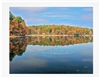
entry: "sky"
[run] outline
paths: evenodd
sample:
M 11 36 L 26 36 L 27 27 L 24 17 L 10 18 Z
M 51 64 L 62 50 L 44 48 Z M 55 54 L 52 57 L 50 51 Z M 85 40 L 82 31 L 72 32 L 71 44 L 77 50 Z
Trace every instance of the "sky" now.
M 50 24 L 65 25 L 77 26 L 82 27 L 93 28 L 93 7 L 10 7 L 10 9 L 11 13 L 15 16 L 21 16 L 22 18 L 23 19 L 24 19 L 27 26 L 38 25 L 50 25 L 48 24 L 52 25 Z

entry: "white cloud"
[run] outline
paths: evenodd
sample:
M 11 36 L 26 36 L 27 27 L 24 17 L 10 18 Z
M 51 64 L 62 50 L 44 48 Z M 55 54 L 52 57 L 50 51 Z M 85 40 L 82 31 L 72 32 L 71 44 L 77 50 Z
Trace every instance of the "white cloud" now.
M 88 21 L 93 20 L 93 15 L 91 14 L 85 14 L 87 15 L 83 15 L 82 18 L 84 20 Z
M 47 15 L 43 15 L 43 17 L 49 17 L 56 18 L 60 18 L 71 17 L 68 15 L 63 15 L 57 14 L 59 15 L 55 14 L 51 14 Z
M 24 21 L 29 22 L 33 22 L 33 24 L 36 23 L 45 23 L 50 22 L 48 20 L 37 18 L 29 18 Z
M 10 10 L 18 10 L 31 12 L 36 12 L 41 11 L 46 9 L 46 7 L 10 7 Z
M 39 17 L 51 18 L 55 18 L 64 19 L 74 19 L 74 16 L 72 16 L 68 14 L 44 14 Z
M 63 10 L 68 10 L 68 7 L 61 7 L 58 9 Z
M 91 7 L 87 8 L 82 9 L 85 11 L 93 11 L 93 8 Z

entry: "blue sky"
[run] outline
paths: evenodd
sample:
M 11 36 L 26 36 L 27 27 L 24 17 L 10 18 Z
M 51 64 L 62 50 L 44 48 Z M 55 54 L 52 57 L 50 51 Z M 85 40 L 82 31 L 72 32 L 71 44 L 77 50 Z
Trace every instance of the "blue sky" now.
M 10 7 L 10 11 L 11 11 L 13 15 L 17 16 L 21 16 L 25 21 L 27 26 L 32 25 L 41 25 L 46 24 L 44 25 L 51 24 L 55 24 L 60 25 L 58 24 L 65 25 L 69 25 L 78 26 L 82 27 L 93 28 L 93 8 L 91 7 Z

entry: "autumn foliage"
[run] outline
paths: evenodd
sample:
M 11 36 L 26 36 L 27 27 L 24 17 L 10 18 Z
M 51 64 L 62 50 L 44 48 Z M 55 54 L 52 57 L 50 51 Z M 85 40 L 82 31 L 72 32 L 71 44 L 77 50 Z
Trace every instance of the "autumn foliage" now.
M 25 22 L 20 16 L 16 16 L 16 18 L 10 11 L 9 16 L 10 14 L 9 20 L 10 18 L 10 24 L 9 22 L 10 26 L 10 36 L 18 36 L 33 35 L 44 35 L 42 34 L 49 35 L 77 35 L 75 36 L 82 35 L 80 36 L 87 35 L 93 35 L 93 29 L 87 28 L 85 28 L 74 26 L 58 25 L 46 25 L 32 26 L 27 26 L 27 28 Z M 34 25 L 34 22 L 33 23 Z
M 12 59 L 13 59 L 15 55 L 21 56 L 25 51 L 28 43 L 28 40 L 25 38 L 10 38 L 10 44 L 9 42 L 10 48 L 9 46 L 10 50 L 10 61 L 12 61 Z
M 23 19 L 22 21 L 22 18 L 18 16 L 16 18 L 15 16 L 11 14 L 11 11 L 10 14 L 10 19 L 9 23 L 10 29 L 10 36 L 25 36 L 27 34 L 28 30 L 24 21 Z
M 79 44 L 83 43 L 92 42 L 93 41 L 93 37 L 91 35 L 90 37 L 86 36 L 75 37 L 73 36 L 55 36 L 51 37 L 49 36 L 44 38 L 41 36 L 39 37 L 30 37 L 26 38 L 28 39 L 28 44 L 31 45 L 38 45 L 51 46 L 64 45 L 68 45 Z
M 36 34 L 42 35 L 44 33 L 47 35 L 93 35 L 93 29 L 87 28 L 85 28 L 73 26 L 59 25 L 42 25 L 38 26 L 28 26 L 28 35 L 38 35 Z
M 9 49 L 10 47 L 10 60 L 11 62 L 16 55 L 21 56 L 22 56 L 26 49 L 27 45 L 38 45 L 43 46 L 41 45 L 48 46 L 62 46 L 60 45 L 64 46 L 67 45 L 65 46 L 71 45 L 85 43 L 92 42 L 93 41 L 93 37 L 91 36 L 86 36 L 88 37 L 84 36 L 79 37 L 69 36 L 59 36 L 47 37 L 43 38 L 42 36 L 38 37 L 40 36 L 36 37 L 25 37 L 21 38 L 21 37 L 14 38 L 10 38 L 10 44 L 9 42 L 10 46 Z

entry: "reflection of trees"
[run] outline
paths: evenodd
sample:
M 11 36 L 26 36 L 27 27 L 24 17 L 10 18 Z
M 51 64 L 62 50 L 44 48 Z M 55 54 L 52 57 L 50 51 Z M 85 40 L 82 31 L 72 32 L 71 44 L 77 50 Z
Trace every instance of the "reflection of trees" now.
M 12 59 L 13 59 L 15 55 L 21 56 L 23 53 L 24 52 L 25 52 L 26 47 L 28 43 L 27 39 L 25 38 L 10 38 L 10 61 L 12 61 Z
M 70 36 L 55 36 L 49 37 L 49 36 L 44 38 L 40 37 L 28 37 L 28 44 L 37 45 L 52 45 L 50 46 L 59 45 L 66 45 L 79 44 L 83 43 L 92 42 L 93 41 L 93 37 L 91 36 L 82 36 L 78 37 Z
M 16 54 L 12 53 L 10 53 L 10 61 L 12 61 Z
M 52 46 L 63 45 L 61 46 L 68 45 L 79 44 L 83 43 L 92 42 L 93 41 L 93 37 L 92 36 L 90 37 L 86 36 L 88 37 L 84 36 L 79 37 L 69 36 L 56 36 L 48 37 L 50 36 L 43 38 L 42 36 L 38 37 L 40 36 L 36 37 L 32 37 L 22 38 L 10 38 L 10 60 L 11 62 L 16 55 L 20 56 L 25 52 L 27 44 L 28 46 L 28 44 L 31 45 L 29 44 L 34 45 L 42 45 L 47 46 L 45 45 L 49 46 L 47 45 Z

